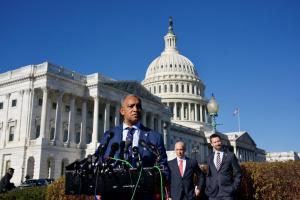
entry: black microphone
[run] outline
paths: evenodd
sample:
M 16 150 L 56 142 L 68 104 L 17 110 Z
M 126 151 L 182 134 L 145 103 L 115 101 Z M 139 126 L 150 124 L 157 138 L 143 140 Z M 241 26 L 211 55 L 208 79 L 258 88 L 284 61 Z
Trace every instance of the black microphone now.
M 115 156 L 116 150 L 117 152 L 119 148 L 119 144 L 117 143 L 113 143 L 111 146 L 111 151 L 110 149 L 109 157 L 112 158 Z
M 80 168 L 86 170 L 91 170 L 92 166 L 92 156 L 93 155 L 89 154 L 87 156 L 87 158 L 86 158 L 81 161 L 80 162 Z
M 125 141 L 121 141 L 120 146 L 119 158 L 123 160 L 124 158 L 125 145 Z
M 139 151 L 139 148 L 136 146 L 135 145 L 132 149 L 133 155 L 133 157 L 136 162 L 136 167 L 139 169 L 141 166 L 141 159 Z
M 139 146 L 140 144 L 143 148 L 144 147 L 153 154 L 157 156 L 158 156 L 158 155 L 155 149 L 156 148 L 153 144 L 149 144 L 147 143 L 143 140 L 139 140 Z
M 125 141 L 124 153 L 124 157 L 127 161 L 128 160 L 129 148 L 132 144 L 132 141 L 131 140 L 126 140 L 128 141 Z
M 114 136 L 114 132 L 112 131 L 110 132 L 109 132 L 103 144 L 100 144 L 95 154 L 95 155 L 100 157 L 101 155 L 102 157 L 105 152 L 109 143 L 110 139 Z

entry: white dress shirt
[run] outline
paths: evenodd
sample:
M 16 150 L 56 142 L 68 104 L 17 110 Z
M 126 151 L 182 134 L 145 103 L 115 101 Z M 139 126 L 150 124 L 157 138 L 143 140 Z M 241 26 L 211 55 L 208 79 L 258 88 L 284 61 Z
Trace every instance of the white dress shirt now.
M 137 146 L 138 146 L 140 131 L 140 122 L 136 123 L 138 124 L 132 126 L 134 129 L 135 127 L 135 130 L 133 134 L 133 136 L 132 147 Z M 126 141 L 127 135 L 129 130 L 128 129 L 129 126 L 127 124 L 123 123 L 123 131 L 122 140 L 125 141 Z

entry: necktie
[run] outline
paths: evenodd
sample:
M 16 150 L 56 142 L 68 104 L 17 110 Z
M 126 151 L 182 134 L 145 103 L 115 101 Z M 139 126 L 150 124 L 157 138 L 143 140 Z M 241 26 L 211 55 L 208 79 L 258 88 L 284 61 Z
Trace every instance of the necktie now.
M 181 160 L 183 159 L 179 160 L 179 165 L 180 175 L 183 176 L 183 160 Z
M 220 152 L 217 152 L 216 165 L 216 169 L 219 170 L 220 169 L 221 161 Z
M 130 145 L 128 147 L 128 160 L 132 165 L 132 148 L 133 136 L 135 129 L 136 128 L 130 127 L 132 128 L 128 127 L 128 131 L 126 139 L 126 141 L 130 142 Z

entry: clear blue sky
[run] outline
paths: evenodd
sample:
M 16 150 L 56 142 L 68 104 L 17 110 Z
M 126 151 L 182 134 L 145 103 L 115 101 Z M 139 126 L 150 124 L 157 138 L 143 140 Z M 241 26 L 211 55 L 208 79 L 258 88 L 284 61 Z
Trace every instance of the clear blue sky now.
M 197 68 L 200 77 L 206 85 L 206 96 L 208 99 L 213 91 L 220 105 L 220 110 L 218 122 L 224 124 L 217 128 L 225 132 L 237 130 L 237 120 L 232 114 L 236 106 L 240 108 L 241 129 L 249 132 L 259 147 L 269 151 L 300 151 L 299 135 L 300 109 L 300 1 L 294 0 L 266 0 L 236 1 L 228 0 L 162 1 L 154 0 L 150 1 L 136 0 L 104 1 L 44 0 L 0 0 L 0 73 L 30 64 L 37 64 L 46 61 L 69 68 L 84 74 L 99 72 L 116 79 L 136 80 L 142 81 L 148 66 L 153 59 L 159 56 L 164 47 L 163 36 L 167 33 L 168 17 L 173 15 L 174 23 L 174 31 L 178 38 L 177 46 L 180 52 L 191 60 Z

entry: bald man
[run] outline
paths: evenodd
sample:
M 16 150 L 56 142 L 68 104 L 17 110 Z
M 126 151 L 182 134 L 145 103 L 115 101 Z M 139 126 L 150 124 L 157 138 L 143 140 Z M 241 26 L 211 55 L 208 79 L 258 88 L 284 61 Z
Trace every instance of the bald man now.
M 170 177 L 170 196 L 169 200 L 194 200 L 196 196 L 200 196 L 200 192 L 204 189 L 205 177 L 203 173 L 200 169 L 196 160 L 188 158 L 185 154 L 186 150 L 184 142 L 178 141 L 175 145 L 176 158 L 168 162 L 171 174 Z M 194 175 L 196 175 L 198 182 L 194 184 Z

